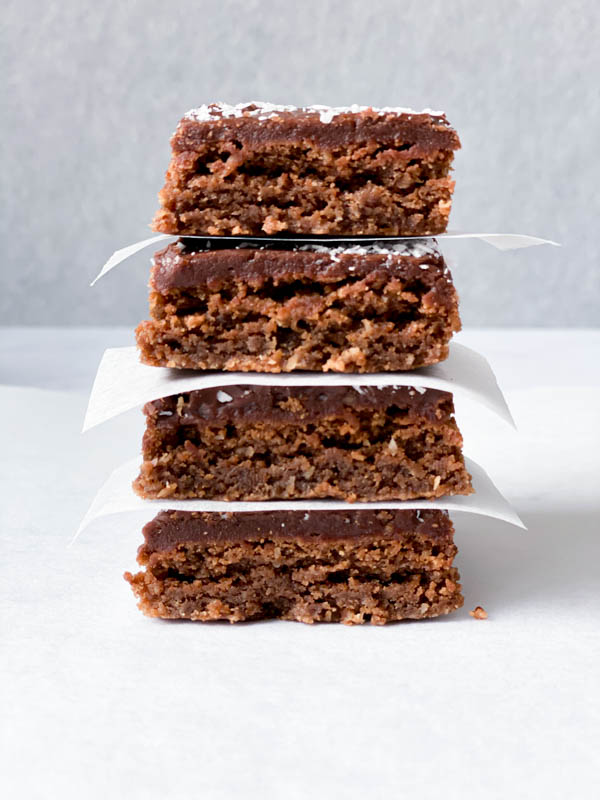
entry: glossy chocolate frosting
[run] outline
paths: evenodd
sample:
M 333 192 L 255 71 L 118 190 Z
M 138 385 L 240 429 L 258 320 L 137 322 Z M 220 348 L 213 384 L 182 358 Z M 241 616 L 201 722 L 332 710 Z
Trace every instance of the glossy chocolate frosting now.
M 392 538 L 421 537 L 439 542 L 451 542 L 453 537 L 453 525 L 446 511 L 440 510 L 428 510 L 280 511 L 230 513 L 162 511 L 144 527 L 145 549 L 149 551 L 166 551 L 182 543 L 223 544 L 264 539 L 304 541 L 350 539 L 354 542 L 363 538 Z

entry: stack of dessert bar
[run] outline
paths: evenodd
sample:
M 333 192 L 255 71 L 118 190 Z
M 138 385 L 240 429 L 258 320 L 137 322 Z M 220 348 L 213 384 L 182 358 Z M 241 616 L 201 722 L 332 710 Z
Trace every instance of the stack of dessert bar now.
M 453 187 L 449 169 L 460 141 L 443 114 L 399 109 L 292 107 L 254 103 L 233 106 L 214 104 L 191 111 L 182 119 L 172 139 L 172 156 L 153 229 L 180 237 L 154 256 L 150 280 L 150 318 L 136 329 L 142 362 L 160 368 L 267 373 L 318 372 L 316 385 L 287 387 L 244 384 L 192 391 L 147 403 L 142 467 L 133 487 L 142 498 L 231 500 L 231 512 L 164 510 L 146 526 L 138 560 L 143 570 L 127 577 L 145 614 L 156 617 L 238 621 L 265 618 L 375 624 L 447 614 L 462 605 L 451 522 L 445 510 L 353 510 L 352 502 L 428 499 L 472 492 L 450 393 L 413 386 L 332 386 L 327 373 L 386 373 L 433 365 L 446 358 L 451 335 L 460 328 L 457 296 L 442 254 L 431 237 L 446 230 Z M 331 498 L 348 502 L 347 510 L 305 510 L 296 501 Z M 286 510 L 252 511 L 236 503 L 289 500 Z

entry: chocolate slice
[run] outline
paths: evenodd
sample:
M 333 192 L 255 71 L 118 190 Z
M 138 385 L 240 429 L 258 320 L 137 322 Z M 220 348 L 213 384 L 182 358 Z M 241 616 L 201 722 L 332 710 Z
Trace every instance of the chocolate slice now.
M 448 356 L 448 344 L 454 332 L 460 329 L 457 295 L 448 269 L 435 243 L 423 240 L 390 244 L 383 243 L 294 246 L 287 242 L 234 244 L 188 239 L 156 252 L 151 275 L 150 318 L 135 331 L 143 362 L 152 366 L 233 371 L 284 372 L 299 370 L 349 372 L 372 372 L 406 370 L 437 363 Z
M 415 387 L 304 387 L 230 386 L 219 389 L 199 390 L 154 401 L 145 405 L 146 427 L 143 443 L 143 465 L 133 487 L 143 498 L 194 498 L 242 500 L 333 498 L 354 501 L 395 500 L 438 497 L 447 494 L 469 494 L 472 490 L 462 453 L 462 438 L 455 422 L 451 393 Z
M 459 138 L 442 113 L 420 112 L 397 108 L 297 108 L 256 103 L 233 106 L 217 103 L 188 111 L 171 139 L 172 157 L 153 226 L 155 230 L 175 234 L 208 235 L 272 235 L 283 231 L 298 234 L 422 236 L 440 233 L 446 229 L 454 183 L 449 176 L 455 150 L 460 147 Z
M 456 552 L 451 521 L 444 511 L 358 511 L 273 512 L 224 514 L 163 511 L 144 528 L 145 543 L 139 550 L 138 561 L 144 569 L 135 575 L 125 574 L 147 616 L 177 619 L 237 621 L 276 618 L 306 622 L 381 623 L 404 619 L 420 619 L 448 613 L 462 606 L 458 572 L 452 563 Z

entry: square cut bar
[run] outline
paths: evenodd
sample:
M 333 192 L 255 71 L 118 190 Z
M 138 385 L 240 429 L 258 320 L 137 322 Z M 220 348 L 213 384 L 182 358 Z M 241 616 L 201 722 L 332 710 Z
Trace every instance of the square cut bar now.
M 138 550 L 138 562 L 144 569 L 135 575 L 125 574 L 137 597 L 140 609 L 148 616 L 175 619 L 242 621 L 275 618 L 305 622 L 328 622 L 381 624 L 402 619 L 421 619 L 446 614 L 463 606 L 458 573 L 452 562 L 456 553 L 451 522 L 445 511 L 358 511 L 280 511 L 218 514 L 214 513 L 163 511 L 144 528 L 145 543 Z
M 442 112 L 417 112 L 409 109 L 360 107 L 332 108 L 317 106 L 302 108 L 255 103 L 233 106 L 217 103 L 193 109 L 182 118 L 171 140 L 172 158 L 159 199 L 161 206 L 153 221 L 153 230 L 174 234 L 203 235 L 273 235 L 281 232 L 306 235 L 424 236 L 437 234 L 446 230 L 454 184 L 450 174 L 454 151 L 460 147 L 460 140 Z
M 198 498 L 237 501 L 332 498 L 361 502 L 439 497 L 448 494 L 469 494 L 472 490 L 462 453 L 462 438 L 454 419 L 453 395 L 441 391 L 408 387 L 312 387 L 228 386 L 222 389 L 203 389 L 150 402 L 144 408 L 146 420 L 141 471 L 133 487 L 144 498 Z
M 457 295 L 448 268 L 434 241 L 420 240 L 390 244 L 376 242 L 366 245 L 306 245 L 245 243 L 238 245 L 187 239 L 172 244 L 155 254 L 150 281 L 150 320 L 141 323 L 136 332 L 142 362 L 155 366 L 233 371 L 288 372 L 295 370 L 350 372 L 371 372 L 409 370 L 445 360 L 451 335 L 460 329 Z

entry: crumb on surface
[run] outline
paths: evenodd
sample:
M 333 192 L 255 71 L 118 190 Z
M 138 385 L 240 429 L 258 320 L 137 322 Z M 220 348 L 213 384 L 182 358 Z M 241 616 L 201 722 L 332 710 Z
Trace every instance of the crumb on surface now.
M 475 619 L 484 620 L 488 618 L 488 614 L 483 607 L 478 605 L 472 610 L 468 613 Z

